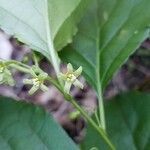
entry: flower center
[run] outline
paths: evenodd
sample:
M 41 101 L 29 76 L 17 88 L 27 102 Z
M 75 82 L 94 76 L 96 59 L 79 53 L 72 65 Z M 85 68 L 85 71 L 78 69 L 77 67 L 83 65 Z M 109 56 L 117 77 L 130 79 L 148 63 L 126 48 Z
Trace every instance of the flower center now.
M 67 81 L 70 82 L 74 82 L 76 79 L 76 77 L 71 73 L 67 75 Z
M 41 83 L 41 82 L 38 78 L 34 78 L 36 79 L 33 79 L 33 85 L 37 87 L 39 87 Z

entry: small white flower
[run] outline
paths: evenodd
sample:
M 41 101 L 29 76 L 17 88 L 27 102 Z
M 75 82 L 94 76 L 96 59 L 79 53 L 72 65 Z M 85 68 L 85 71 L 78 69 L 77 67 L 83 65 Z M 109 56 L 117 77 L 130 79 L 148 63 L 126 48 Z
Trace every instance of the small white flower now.
M 32 85 L 32 87 L 29 91 L 30 96 L 31 95 L 35 93 L 36 91 L 40 89 L 44 92 L 48 90 L 47 86 L 44 85 L 44 82 L 48 75 L 47 73 L 41 72 L 41 69 L 40 72 L 42 74 L 37 75 L 33 72 L 32 71 L 34 70 L 31 70 L 33 77 L 32 79 L 25 79 L 24 78 L 23 83 L 28 85 Z
M 75 87 L 76 86 L 80 88 L 83 89 L 83 85 L 77 78 L 81 75 L 82 71 L 82 67 L 81 66 L 76 70 L 74 72 L 72 65 L 69 63 L 67 66 L 67 72 L 65 74 L 61 73 L 60 74 L 60 78 L 65 81 L 64 90 L 68 95 L 70 91 L 70 90 L 72 83 Z

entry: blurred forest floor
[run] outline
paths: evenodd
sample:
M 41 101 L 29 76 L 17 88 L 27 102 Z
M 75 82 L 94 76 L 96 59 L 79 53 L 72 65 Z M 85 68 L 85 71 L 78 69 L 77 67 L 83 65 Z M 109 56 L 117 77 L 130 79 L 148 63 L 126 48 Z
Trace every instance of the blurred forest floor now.
M 24 86 L 22 82 L 23 78 L 28 78 L 28 75 L 22 74 L 24 73 L 14 72 L 14 77 L 17 82 L 17 84 L 13 87 L 4 86 L 0 86 L 0 94 L 16 98 L 17 99 L 24 99 L 32 102 L 36 104 L 44 106 L 48 111 L 52 113 L 54 117 L 63 127 L 68 133 L 77 143 L 81 141 L 84 136 L 84 131 L 85 123 L 82 118 L 78 118 L 73 120 L 69 117 L 71 112 L 75 111 L 73 107 L 69 103 L 63 99 L 62 95 L 52 86 L 49 86 L 49 91 L 45 93 L 38 91 L 34 96 L 29 96 L 27 92 L 30 87 Z M 122 92 L 133 90 L 138 90 L 148 92 L 150 92 L 150 39 L 145 40 L 140 47 L 128 60 L 119 70 L 114 76 L 110 83 L 107 87 L 104 93 L 105 99 L 108 99 Z M 28 65 L 32 65 L 32 57 L 30 49 L 26 46 L 16 41 L 14 38 L 7 35 L 0 31 L 0 58 L 7 59 L 14 59 L 19 61 L 26 60 L 23 58 L 29 57 Z M 96 94 L 86 82 L 82 76 L 80 79 L 85 85 L 83 90 L 79 90 L 72 87 L 72 94 L 78 101 L 82 106 L 92 114 L 92 111 L 95 109 L 97 100 L 96 99 Z M 41 68 L 54 76 L 54 72 L 52 68 L 48 63 L 44 57 L 40 63 Z M 65 65 L 62 65 L 62 70 L 65 70 Z

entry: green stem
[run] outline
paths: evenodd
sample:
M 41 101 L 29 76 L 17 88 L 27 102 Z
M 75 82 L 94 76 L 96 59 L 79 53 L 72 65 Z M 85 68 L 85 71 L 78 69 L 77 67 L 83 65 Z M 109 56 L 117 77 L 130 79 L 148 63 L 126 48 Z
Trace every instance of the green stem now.
M 15 64 L 16 65 L 21 66 L 27 69 L 30 69 L 30 66 L 27 65 L 15 60 L 9 60 L 11 61 L 6 61 L 6 64 L 9 65 Z
M 36 54 L 33 52 L 32 55 L 33 53 L 33 58 L 35 66 L 39 67 L 39 65 Z
M 30 70 L 24 67 L 14 64 L 10 64 L 9 66 L 18 70 L 22 72 L 31 74 Z
M 98 95 L 98 99 L 99 109 L 98 107 L 99 111 L 100 119 L 102 128 L 105 130 L 106 130 L 106 126 L 105 117 L 105 113 L 103 99 L 102 92 L 100 84 L 101 84 L 99 80 L 99 82 L 97 87 L 98 93 L 97 91 Z
M 100 33 L 100 27 L 97 31 L 96 50 L 96 67 L 97 65 L 96 69 L 97 67 L 96 72 L 96 76 L 97 88 L 98 104 L 99 116 L 102 128 L 106 131 L 105 115 L 105 113 L 103 101 L 102 90 L 100 78 L 100 46 L 99 48 L 100 42 L 100 37 L 99 39 L 100 35 L 99 37 Z
M 55 80 L 49 76 L 48 75 L 47 79 L 50 83 L 54 85 L 61 93 L 64 93 L 62 86 L 60 86 L 59 82 Z
M 97 110 L 96 109 L 94 113 L 98 126 L 101 127 L 100 119 L 99 119 Z
M 108 145 L 109 145 L 110 149 L 115 150 L 115 147 L 114 146 L 109 139 L 106 134 L 104 130 L 98 126 L 97 125 L 91 118 L 78 104 L 71 96 L 67 96 L 66 99 L 67 97 L 69 102 L 70 101 L 74 107 L 78 110 L 79 110 L 82 115 L 95 129 L 102 137 Z
M 63 88 L 60 86 L 58 82 L 54 80 L 53 80 L 50 76 L 46 79 L 55 86 L 64 96 L 64 98 L 70 102 L 71 102 L 71 103 L 82 115 L 95 129 L 103 138 L 112 150 L 115 150 L 115 148 L 107 136 L 104 130 L 102 130 L 104 129 L 98 126 L 97 125 L 93 120 L 86 112 L 82 107 L 80 107 L 76 101 L 77 100 L 74 100 L 72 96 L 65 93 L 64 92 Z
M 30 71 L 30 66 L 27 65 L 15 60 L 9 60 L 11 61 L 6 61 L 6 65 L 8 65 L 8 66 L 16 69 L 20 71 L 26 73 L 30 73 L 28 74 L 32 73 Z

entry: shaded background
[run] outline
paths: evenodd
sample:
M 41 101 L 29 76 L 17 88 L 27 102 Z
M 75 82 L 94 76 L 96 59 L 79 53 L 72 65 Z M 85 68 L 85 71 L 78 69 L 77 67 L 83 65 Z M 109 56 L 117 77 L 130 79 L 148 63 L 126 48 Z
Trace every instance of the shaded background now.
M 45 93 L 38 91 L 35 95 L 31 96 L 28 95 L 28 91 L 30 87 L 24 86 L 22 82 L 23 78 L 28 78 L 28 75 L 18 72 L 14 70 L 14 77 L 17 83 L 14 87 L 4 86 L 0 85 L 0 94 L 18 99 L 23 99 L 27 101 L 30 101 L 36 104 L 41 105 L 46 109 L 53 114 L 54 118 L 59 122 L 72 138 L 78 143 L 83 139 L 85 133 L 84 128 L 86 125 L 82 118 L 78 118 L 73 120 L 69 117 L 71 112 L 75 111 L 73 107 L 69 103 L 63 99 L 62 95 L 53 86 L 49 85 L 49 91 Z M 140 47 L 128 60 L 118 71 L 114 76 L 110 83 L 107 87 L 104 93 L 105 99 L 108 100 L 112 97 L 122 92 L 133 90 L 138 90 L 143 91 L 150 92 L 150 39 L 145 40 Z M 30 49 L 25 45 L 16 41 L 13 37 L 7 35 L 2 31 L 0 31 L 0 58 L 8 60 L 13 59 L 26 62 L 30 65 L 33 65 L 32 56 Z M 78 101 L 82 106 L 92 114 L 93 110 L 96 108 L 97 102 L 96 95 L 94 91 L 90 87 L 84 79 L 82 76 L 80 79 L 84 84 L 84 89 L 80 90 L 72 87 L 72 94 Z M 52 67 L 45 58 L 41 58 L 40 65 L 42 69 L 52 75 L 55 75 Z M 62 70 L 65 71 L 65 66 L 66 65 L 62 64 Z

